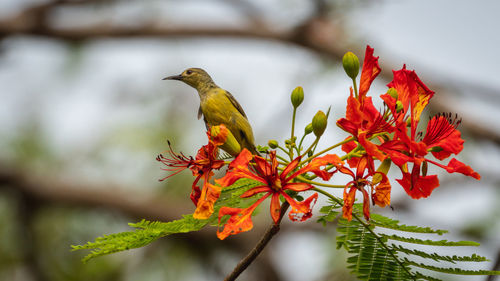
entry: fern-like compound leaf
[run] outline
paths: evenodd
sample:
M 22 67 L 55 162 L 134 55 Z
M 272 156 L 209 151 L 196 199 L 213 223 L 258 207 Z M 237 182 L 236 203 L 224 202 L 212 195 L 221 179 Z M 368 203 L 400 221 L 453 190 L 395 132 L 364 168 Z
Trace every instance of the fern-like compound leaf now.
M 423 274 L 420 269 L 424 269 L 448 274 L 471 275 L 500 275 L 500 271 L 480 270 L 468 270 L 457 268 L 449 268 L 442 266 L 443 262 L 458 264 L 462 262 L 484 262 L 489 260 L 484 257 L 474 254 L 467 256 L 449 256 L 435 253 L 435 247 L 429 247 L 428 251 L 424 246 L 445 246 L 449 247 L 466 246 L 478 246 L 479 243 L 468 241 L 427 240 L 411 237 L 411 233 L 441 235 L 448 231 L 442 230 L 436 230 L 426 227 L 404 225 L 395 220 L 373 213 L 370 222 L 363 221 L 362 205 L 355 204 L 352 222 L 342 218 L 338 222 L 337 248 L 344 248 L 349 254 L 347 261 L 349 269 L 361 280 L 424 280 L 437 281 L 441 279 Z M 320 222 L 332 221 L 326 219 L 336 211 L 340 211 L 340 204 L 334 203 L 332 205 L 322 208 L 324 215 Z M 439 266 L 430 264 L 426 262 L 415 262 L 416 259 L 433 262 L 439 262 Z M 398 234 L 387 234 L 387 228 Z M 414 246 L 419 246 L 418 251 Z
M 242 200 L 239 196 L 244 192 L 250 188 L 259 184 L 253 180 L 241 179 L 230 187 L 224 188 L 219 199 L 214 206 L 214 213 L 209 219 L 199 220 L 192 217 L 192 215 L 185 215 L 180 219 L 169 222 L 149 221 L 143 220 L 137 223 L 131 223 L 128 225 L 136 229 L 131 231 L 106 235 L 97 238 L 92 242 L 88 242 L 83 245 L 72 246 L 72 250 L 81 250 L 86 249 L 92 251 L 82 259 L 84 263 L 91 259 L 97 257 L 144 246 L 160 238 L 171 234 L 180 233 L 185 233 L 193 231 L 197 231 L 209 224 L 216 225 L 217 221 L 218 210 L 223 206 L 242 206 Z

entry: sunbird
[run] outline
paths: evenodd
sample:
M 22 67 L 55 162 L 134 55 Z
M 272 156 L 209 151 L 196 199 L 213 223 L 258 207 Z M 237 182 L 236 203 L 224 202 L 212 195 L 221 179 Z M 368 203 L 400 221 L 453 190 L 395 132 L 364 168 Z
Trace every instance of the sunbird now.
M 231 93 L 217 86 L 213 81 L 209 74 L 204 70 L 200 68 L 188 68 L 180 74 L 166 77 L 162 80 L 178 80 L 183 82 L 194 88 L 198 91 L 200 102 L 198 113 L 198 119 L 203 118 L 207 129 L 213 126 L 224 124 L 232 134 L 240 145 L 241 149 L 246 148 L 253 154 L 259 154 L 255 148 L 254 139 L 252 128 L 243 109 Z M 235 156 L 240 153 L 226 149 L 220 147 L 233 156 Z

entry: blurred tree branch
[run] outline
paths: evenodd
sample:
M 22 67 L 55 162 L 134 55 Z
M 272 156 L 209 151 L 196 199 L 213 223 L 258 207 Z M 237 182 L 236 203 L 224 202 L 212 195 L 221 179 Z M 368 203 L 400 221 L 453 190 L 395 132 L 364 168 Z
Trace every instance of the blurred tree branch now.
M 193 212 L 187 207 L 170 201 L 166 205 L 167 199 L 156 196 L 155 197 L 143 196 L 136 194 L 132 195 L 116 186 L 108 185 L 89 187 L 84 185 L 59 181 L 46 176 L 42 177 L 12 169 L 1 168 L 0 171 L 0 184 L 3 189 L 12 188 L 26 194 L 35 199 L 40 203 L 73 206 L 85 206 L 106 208 L 118 211 L 131 217 L 152 220 L 170 221 L 179 218 L 181 214 Z
M 225 26 L 221 27 L 212 27 L 208 26 L 190 27 L 157 25 L 154 21 L 134 27 L 105 24 L 100 24 L 60 28 L 50 25 L 48 18 L 52 10 L 65 5 L 83 5 L 91 3 L 114 2 L 109 0 L 80 0 L 76 1 L 64 0 L 57 0 L 33 6 L 12 17 L 0 20 L 0 38 L 18 35 L 40 36 L 67 41 L 81 41 L 96 40 L 104 38 L 122 38 L 149 37 L 171 39 L 198 37 L 218 38 L 223 37 L 242 38 L 260 40 L 270 40 L 299 46 L 337 61 L 341 59 L 346 50 L 350 50 L 356 53 L 363 53 L 364 46 L 350 46 L 345 43 L 347 37 L 339 24 L 334 24 L 327 16 L 327 4 L 321 0 L 315 1 L 313 13 L 301 23 L 287 30 L 278 30 L 269 24 L 257 18 L 258 8 L 246 1 L 226 1 L 244 13 L 250 22 L 249 26 L 237 28 Z M 479 122 L 470 122 L 464 121 L 462 125 L 468 133 L 476 137 L 489 140 L 500 145 L 500 133 Z M 442 84 L 430 85 L 434 90 L 439 89 L 439 94 L 435 99 L 433 111 L 453 112 L 453 108 L 446 103 L 446 97 L 452 96 L 453 90 Z M 386 81 L 392 80 L 392 73 L 384 71 L 381 75 Z M 395 64 L 388 63 L 388 67 L 395 69 L 400 68 Z M 475 120 L 470 116 L 464 116 L 464 120 Z
M 110 185 L 104 185 L 100 186 L 94 185 L 90 188 L 84 185 L 66 182 L 54 179 L 49 176 L 39 176 L 0 165 L 0 189 L 14 192 L 19 202 L 19 208 L 18 212 L 21 219 L 22 234 L 26 236 L 25 240 L 31 242 L 22 244 L 25 258 L 31 274 L 35 280 L 45 280 L 43 271 L 37 262 L 34 243 L 33 216 L 40 207 L 52 205 L 73 207 L 78 206 L 103 208 L 119 212 L 129 217 L 151 220 L 170 221 L 180 218 L 182 214 L 192 213 L 192 209 L 184 205 L 178 204 L 171 200 L 156 196 L 145 196 L 124 191 L 116 186 Z M 195 232 L 175 235 L 175 239 L 186 240 L 191 247 L 196 249 L 196 253 L 204 258 L 210 257 L 212 250 L 216 250 L 218 240 L 213 231 L 202 230 Z M 248 251 L 247 247 L 259 238 L 258 231 L 238 238 L 225 240 L 223 245 L 232 251 L 243 252 Z M 282 280 L 281 276 L 271 264 L 269 255 L 265 254 L 258 263 L 262 275 L 270 279 L 261 280 Z

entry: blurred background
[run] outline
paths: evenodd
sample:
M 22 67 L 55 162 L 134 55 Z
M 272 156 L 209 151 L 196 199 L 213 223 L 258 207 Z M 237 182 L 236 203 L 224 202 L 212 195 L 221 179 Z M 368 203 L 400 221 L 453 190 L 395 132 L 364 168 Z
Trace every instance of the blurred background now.
M 255 219 L 255 230 L 219 242 L 212 226 L 197 233 L 169 236 L 146 247 L 95 259 L 86 264 L 80 262 L 85 252 L 70 252 L 70 244 L 82 244 L 104 234 L 130 230 L 126 223 L 144 219 L 168 221 L 193 212 L 194 207 L 188 197 L 192 180 L 188 171 L 164 182 L 159 182 L 166 174 L 154 157 L 167 149 L 167 138 L 176 150 L 192 156 L 206 141 L 203 122 L 196 118 L 199 101 L 195 90 L 179 82 L 160 80 L 165 76 L 178 74 L 187 67 L 201 67 L 208 71 L 218 85 L 230 91 L 242 104 L 254 129 L 257 143 L 263 145 L 270 139 L 284 140 L 289 134 L 291 115 L 289 95 L 296 86 L 304 86 L 305 101 L 298 111 L 297 127 L 300 133 L 317 110 L 332 109 L 326 134 L 318 146 L 327 147 L 347 136 L 334 124 L 344 113 L 350 83 L 339 62 L 345 51 L 354 51 L 362 61 L 367 43 L 375 49 L 375 55 L 380 57 L 382 72 L 369 93 L 376 100 L 392 77 L 391 69 L 400 69 L 405 62 L 436 94 L 426 115 L 444 111 L 457 113 L 464 119 L 461 128 L 466 145 L 459 158 L 483 175 L 479 182 L 458 174 L 448 175 L 437 169 L 430 171 L 440 174 L 441 185 L 428 199 L 410 200 L 399 185 L 393 184 L 393 209 L 371 209 L 406 223 L 451 230 L 446 239 L 474 240 L 481 243 L 481 247 L 448 252 L 453 255 L 478 253 L 492 259 L 481 267 L 500 270 L 500 147 L 500 73 L 498 1 L 402 1 L 196 0 L 174 1 L 146 0 L 0 0 L 0 280 L 221 280 L 252 247 L 271 220 L 265 211 Z M 284 223 L 282 230 L 254 264 L 241 276 L 241 280 L 355 280 L 346 268 L 344 251 L 335 249 L 335 227 L 317 225 L 313 219 L 305 223 Z M 500 280 L 492 277 L 467 277 L 441 276 L 429 273 L 447 280 Z M 393 168 L 393 179 L 399 176 Z

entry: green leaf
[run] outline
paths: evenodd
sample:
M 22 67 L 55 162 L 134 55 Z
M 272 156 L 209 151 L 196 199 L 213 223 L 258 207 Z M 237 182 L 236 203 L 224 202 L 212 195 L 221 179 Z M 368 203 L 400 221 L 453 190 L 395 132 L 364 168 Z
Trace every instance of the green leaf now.
M 456 264 L 463 262 L 480 262 L 489 261 L 484 257 L 474 254 L 467 256 L 448 256 L 435 253 L 436 247 L 422 248 L 420 245 L 453 247 L 460 246 L 478 246 L 478 243 L 469 241 L 425 240 L 409 236 L 413 233 L 428 233 L 436 235 L 445 234 L 446 230 L 436 230 L 426 227 L 401 225 L 398 221 L 379 215 L 372 214 L 372 219 L 369 223 L 364 221 L 361 206 L 357 203 L 353 209 L 353 220 L 349 222 L 341 217 L 338 225 L 337 248 L 345 248 L 349 255 L 347 261 L 349 269 L 361 280 L 428 280 L 435 281 L 440 279 L 425 275 L 417 270 L 421 268 L 449 274 L 472 275 L 500 275 L 500 271 L 476 270 L 465 270 L 458 268 L 446 268 L 412 261 L 416 258 L 440 262 L 444 261 Z M 389 235 L 379 231 L 386 228 L 397 231 L 398 234 Z M 405 242 L 404 245 L 396 244 L 392 241 Z M 419 250 L 412 248 L 412 244 L 419 246 Z M 329 208 L 323 208 L 324 213 L 328 212 Z
M 337 217 L 340 213 L 340 209 L 342 206 L 337 203 L 333 201 L 330 201 L 331 205 L 326 205 L 321 208 L 319 212 L 323 214 L 317 219 L 317 222 L 319 222 L 323 224 L 324 227 L 329 222 L 333 222 Z
M 482 270 L 466 270 L 458 268 L 446 268 L 433 266 L 415 262 L 409 260 L 405 258 L 405 262 L 409 264 L 410 265 L 438 272 L 451 274 L 460 275 L 500 275 L 500 271 Z
M 136 224 L 129 224 L 130 226 L 139 228 L 134 231 L 105 235 L 103 237 L 99 237 L 93 242 L 88 242 L 86 245 L 72 246 L 72 250 L 91 249 L 91 253 L 83 258 L 83 262 L 86 262 L 92 258 L 144 246 L 164 236 L 175 233 L 184 233 L 199 230 L 205 226 L 210 220 L 198 220 L 193 218 L 192 215 L 185 215 L 182 219 L 166 223 L 160 222 L 151 222 L 144 220 Z
M 371 214 L 371 218 L 370 223 L 380 227 L 401 231 L 407 232 L 422 233 L 432 233 L 436 234 L 441 235 L 448 232 L 447 230 L 435 230 L 428 227 L 412 226 L 408 226 L 403 224 L 401 225 L 398 220 L 394 220 L 383 216 L 378 214 Z
M 81 261 L 86 262 L 93 258 L 113 253 L 140 247 L 144 246 L 162 237 L 177 233 L 185 233 L 193 231 L 197 231 L 209 224 L 217 225 L 218 215 L 218 210 L 223 206 L 233 207 L 248 204 L 258 199 L 249 200 L 240 198 L 240 195 L 250 188 L 260 184 L 254 180 L 241 179 L 231 186 L 223 189 L 221 193 L 220 197 L 214 206 L 214 213 L 210 218 L 203 220 L 199 220 L 192 217 L 192 215 L 185 215 L 180 219 L 169 222 L 149 221 L 143 220 L 137 223 L 132 223 L 128 224 L 136 230 L 108 235 L 96 238 L 94 242 L 88 242 L 83 245 L 71 246 L 73 251 L 87 249 L 92 251 Z M 243 202 L 248 201 L 248 203 Z
M 403 242 L 417 244 L 435 246 L 479 246 L 480 244 L 476 242 L 470 241 L 458 241 L 436 240 L 424 240 L 416 238 L 412 238 L 404 237 L 396 235 L 392 235 L 380 234 L 382 236 L 388 239 Z
M 395 251 L 390 251 L 386 244 L 387 240 L 384 238 L 373 234 L 373 229 L 362 224 L 354 220 L 350 222 L 342 218 L 339 221 L 337 244 L 337 248 L 344 247 L 350 255 L 347 260 L 349 269 L 361 280 L 417 280 L 415 275 L 411 273 L 410 268 L 398 258 Z
M 418 250 L 412 249 L 407 249 L 400 245 L 396 245 L 392 248 L 398 252 L 402 252 L 408 255 L 412 255 L 419 256 L 423 258 L 432 259 L 436 261 L 445 261 L 453 263 L 460 262 L 478 262 L 491 261 L 484 257 L 474 254 L 470 256 L 446 256 L 440 255 L 436 253 L 429 253 Z

